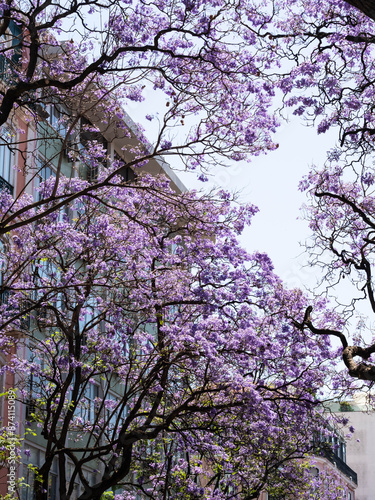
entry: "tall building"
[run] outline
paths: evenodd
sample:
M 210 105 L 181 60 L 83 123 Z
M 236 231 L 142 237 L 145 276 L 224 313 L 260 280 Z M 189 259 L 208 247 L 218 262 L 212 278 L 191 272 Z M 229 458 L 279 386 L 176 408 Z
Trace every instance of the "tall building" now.
M 338 495 L 339 500 L 361 500 L 357 493 L 358 483 L 357 473 L 346 463 L 345 453 L 346 443 L 342 438 L 333 438 L 330 443 L 324 443 L 327 445 L 318 452 L 311 460 L 309 467 L 310 472 L 314 477 L 322 479 L 323 483 L 331 477 L 338 481 L 343 489 Z M 283 496 L 275 496 L 264 490 L 259 496 L 258 500 L 298 500 L 287 495 Z M 318 494 L 311 490 L 313 500 L 324 500 L 320 490 Z
M 108 121 L 108 117 L 103 115 L 103 108 L 97 107 L 82 113 L 75 121 L 75 127 L 66 141 L 68 123 L 75 110 L 61 102 L 55 102 L 53 96 L 47 98 L 35 109 L 30 110 L 30 114 L 17 110 L 12 114 L 8 123 L 0 129 L 0 190 L 6 190 L 14 197 L 27 192 L 36 202 L 42 198 L 44 194 L 40 190 L 41 183 L 55 175 L 58 169 L 68 178 L 78 177 L 95 182 L 101 168 L 106 168 L 106 162 L 118 159 L 128 162 L 132 160 L 135 149 L 148 150 L 151 146 L 144 140 L 140 142 L 137 127 L 128 115 L 122 111 L 121 117 Z M 15 435 L 22 436 L 21 463 L 14 469 L 4 468 L 0 470 L 0 496 L 9 493 L 10 476 L 16 479 L 24 478 L 24 485 L 21 489 L 21 500 L 32 500 L 35 475 L 33 468 L 41 466 L 44 461 L 45 451 L 45 441 L 38 426 L 35 422 L 37 376 L 31 374 L 27 382 L 29 386 L 29 398 L 21 403 L 17 397 L 13 405 L 12 396 L 8 400 L 0 396 L 0 417 L 4 428 Z M 181 181 L 161 157 L 151 159 L 135 171 L 127 166 L 120 172 L 125 182 L 132 182 L 141 171 L 154 175 L 162 174 L 169 179 L 171 188 L 178 193 L 186 190 Z M 84 397 L 84 404 L 80 410 L 82 419 L 89 420 L 95 412 L 95 399 L 101 397 L 106 392 L 106 399 L 116 403 L 121 396 L 117 387 L 104 387 L 99 380 L 88 384 Z M 13 390 L 20 382 L 19 375 L 6 371 L 0 375 L 0 393 L 7 391 L 11 395 Z M 102 164 L 84 163 L 84 150 L 95 143 L 100 145 L 104 152 Z M 48 500 L 58 500 L 58 464 L 55 458 L 49 475 Z M 85 477 L 89 484 L 95 484 L 100 464 L 89 463 L 84 471 Z M 29 341 L 18 342 L 18 355 L 31 362 Z M 0 85 L 7 85 L 6 72 L 9 67 L 9 61 L 0 58 L 3 78 Z M 81 492 L 81 482 L 77 476 L 70 499 L 77 498 Z M 34 319 L 26 318 L 23 328 L 36 327 Z M 72 477 L 74 466 L 71 461 L 68 465 L 67 476 Z M 0 301 L 5 302 L 8 297 L 5 288 L 1 294 Z M 24 335 L 23 331 L 16 331 L 13 335 L 21 340 Z M 0 359 L 0 368 L 9 362 L 3 355 Z M 39 311 L 38 328 L 43 318 L 44 311 Z
M 375 413 L 368 403 L 364 394 L 358 394 L 354 398 L 344 402 L 331 405 L 331 411 L 339 414 L 340 417 L 344 417 L 348 419 L 347 428 L 352 427 L 355 429 L 351 439 L 347 441 L 347 458 L 349 464 L 358 472 L 358 488 L 356 494 L 356 500 L 373 500 L 375 489 L 375 435 L 374 431 L 375 421 Z

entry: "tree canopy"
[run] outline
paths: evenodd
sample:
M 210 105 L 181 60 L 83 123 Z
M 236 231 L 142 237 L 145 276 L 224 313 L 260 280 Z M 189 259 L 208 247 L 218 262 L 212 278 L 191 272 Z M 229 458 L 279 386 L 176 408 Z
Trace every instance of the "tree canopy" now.
M 308 499 L 314 479 L 302 459 L 313 451 L 312 435 L 325 432 L 326 424 L 319 406 L 329 373 L 334 370 L 329 337 L 309 336 L 290 321 L 308 304 L 300 290 L 286 290 L 273 271 L 269 258 L 261 253 L 250 255 L 240 248 L 235 238 L 255 212 L 254 206 L 233 208 L 226 192 L 213 197 L 200 198 L 193 192 L 176 195 L 162 178 L 141 177 L 136 185 L 96 191 L 98 198 L 81 197 L 71 209 L 76 215 L 73 219 L 53 213 L 34 224 L 20 227 L 12 233 L 13 244 L 3 248 L 3 287 L 9 297 L 0 307 L 2 351 L 8 352 L 10 368 L 18 373 L 17 398 L 29 407 L 30 427 L 39 428 L 46 447 L 44 464 L 39 467 L 35 482 L 36 498 L 45 499 L 48 494 L 48 478 L 54 464 L 58 465 L 60 498 L 71 498 L 78 478 L 85 489 L 79 500 L 100 498 L 104 491 L 124 485 L 129 499 L 141 491 L 149 498 L 230 498 L 234 495 L 254 499 L 268 485 L 278 491 L 288 490 Z M 90 484 L 83 474 L 88 465 L 97 469 L 96 484 Z M 326 318 L 325 300 L 317 300 L 315 306 Z M 68 477 L 68 463 L 74 464 L 74 473 Z M 45 189 L 53 189 L 54 179 L 48 180 Z
M 228 193 L 202 198 L 193 193 L 176 194 L 163 178 L 145 176 L 144 170 L 163 156 L 203 175 L 218 164 L 244 160 L 277 149 L 275 133 L 283 115 L 292 112 L 323 133 L 336 127 L 339 141 L 328 153 L 326 165 L 314 168 L 300 186 L 309 193 L 308 216 L 315 239 L 311 250 L 312 260 L 323 267 L 327 287 L 349 276 L 375 312 L 372 271 L 373 222 L 374 54 L 374 14 L 371 2 L 291 0 L 143 1 L 2 2 L 1 3 L 0 40 L 2 143 L 21 159 L 27 186 L 12 197 L 6 189 L 0 192 L 3 276 L 1 314 L 3 351 L 13 358 L 9 369 L 17 370 L 20 400 L 34 409 L 31 418 L 40 424 L 47 454 L 36 479 L 37 498 L 46 499 L 48 475 L 56 460 L 59 466 L 61 498 L 70 498 L 78 476 L 85 490 L 80 499 L 99 498 L 107 489 L 125 482 L 131 492 L 141 490 L 151 498 L 229 498 L 235 491 L 254 499 L 267 483 L 300 487 L 299 498 L 310 494 L 302 485 L 312 481 L 304 467 L 290 466 L 291 459 L 304 457 L 311 447 L 306 437 L 306 422 L 321 430 L 318 407 L 326 382 L 339 389 L 344 379 L 334 369 L 329 337 L 338 337 L 350 376 L 372 382 L 375 378 L 371 357 L 375 348 L 356 336 L 355 346 L 350 346 L 345 329 L 347 316 L 328 309 L 324 297 L 308 298 L 299 291 L 284 289 L 265 254 L 246 255 L 235 238 L 256 211 L 254 207 L 231 208 Z M 122 109 L 130 102 L 142 102 L 150 93 L 158 103 L 142 118 L 158 124 L 150 142 Z M 51 148 L 55 175 L 38 182 L 37 196 L 28 188 L 44 169 L 38 158 L 38 144 Z M 83 472 L 87 463 L 99 462 L 97 484 L 89 484 Z M 88 167 L 84 177 L 62 170 L 66 160 Z M 100 135 L 121 144 L 122 157 L 111 155 Z M 74 478 L 66 477 L 66 461 L 74 463 Z M 27 124 L 33 124 L 34 136 L 26 137 Z M 118 400 L 109 389 L 119 383 Z M 21 355 L 21 348 L 28 350 L 29 363 Z M 207 476 L 205 485 L 196 479 Z M 78 443 L 69 445 L 71 435 Z

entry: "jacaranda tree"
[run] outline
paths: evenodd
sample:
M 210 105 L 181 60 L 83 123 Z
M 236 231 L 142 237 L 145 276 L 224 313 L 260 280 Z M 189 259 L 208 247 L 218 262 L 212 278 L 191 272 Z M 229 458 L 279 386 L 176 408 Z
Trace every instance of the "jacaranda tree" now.
M 209 166 L 223 161 L 244 159 L 246 155 L 274 149 L 271 134 L 276 125 L 275 117 L 267 113 L 273 91 L 262 81 L 248 77 L 259 72 L 248 38 L 250 34 L 240 21 L 242 8 L 237 12 L 233 2 L 206 3 L 184 2 L 85 2 L 57 3 L 48 1 L 44 3 L 10 2 L 3 4 L 0 28 L 4 86 L 0 91 L 0 124 L 13 124 L 18 136 L 22 135 L 14 111 L 23 112 L 40 127 L 36 129 L 42 141 L 48 140 L 43 126 L 46 105 L 51 103 L 59 107 L 61 114 L 59 132 L 53 136 L 62 144 L 55 158 L 67 152 L 76 159 L 82 159 L 76 140 L 76 130 L 81 116 L 99 115 L 101 128 L 123 116 L 120 104 L 143 101 L 145 92 L 153 92 L 155 101 L 161 102 L 162 113 L 148 113 L 147 119 L 159 121 L 158 131 L 147 149 L 128 145 L 126 153 L 128 167 L 136 167 L 161 154 L 177 156 L 189 168 L 205 171 Z M 0 224 L 0 232 L 5 233 L 20 224 L 21 212 L 5 214 Z M 55 198 L 61 170 L 61 159 L 55 180 L 57 188 L 51 192 L 49 200 L 38 199 L 32 206 L 41 208 Z M 110 171 L 100 184 L 86 186 L 84 195 L 111 184 L 114 172 Z M 37 163 L 29 150 L 24 171 L 37 175 Z M 57 210 L 78 195 L 70 193 L 68 197 L 62 191 L 53 208 Z M 142 132 L 126 128 L 116 133 L 130 136 L 135 134 L 143 140 Z M 22 141 L 8 142 L 13 151 L 22 151 Z
M 301 183 L 301 189 L 308 192 L 309 202 L 306 213 L 313 233 L 312 243 L 308 245 L 312 263 L 321 269 L 322 289 L 331 290 L 345 278 L 352 283 L 352 299 L 338 300 L 347 304 L 341 308 L 343 320 L 352 317 L 346 328 L 338 330 L 331 324 L 319 329 L 314 322 L 317 313 L 308 308 L 295 325 L 313 335 L 330 335 L 338 338 L 342 348 L 342 357 L 350 376 L 365 381 L 375 381 L 375 370 L 370 357 L 375 351 L 370 325 L 361 315 L 356 326 L 353 316 L 359 301 L 367 300 L 369 314 L 375 311 L 373 288 L 374 173 L 374 116 L 373 99 L 375 91 L 374 80 L 374 8 L 372 2 L 336 1 L 312 2 L 294 1 L 283 2 L 275 1 L 255 12 L 251 25 L 261 54 L 272 53 L 268 76 L 282 95 L 282 112 L 288 110 L 302 117 L 321 134 L 334 129 L 338 130 L 338 140 L 328 152 L 326 164 L 320 168 L 314 166 L 309 174 Z M 345 296 L 350 290 L 346 285 Z M 341 292 L 336 289 L 332 294 Z
M 373 368 L 368 364 L 374 347 L 349 347 L 343 332 L 346 317 L 327 312 L 323 298 L 312 302 L 297 291 L 285 291 L 264 254 L 246 255 L 234 239 L 255 209 L 232 209 L 226 194 L 207 200 L 192 194 L 175 195 L 163 180 L 140 176 L 132 185 L 122 174 L 127 167 L 135 171 L 161 155 L 202 173 L 219 162 L 238 161 L 278 148 L 272 137 L 279 120 L 272 107 L 274 96 L 282 100 L 281 114 L 289 110 L 316 125 L 319 134 L 337 126 L 339 139 L 321 172 L 313 172 L 303 186 L 313 195 L 310 209 L 317 250 L 332 255 L 319 260 L 326 268 L 327 280 L 357 271 L 356 281 L 373 306 L 371 259 L 373 235 L 372 198 L 373 99 L 374 95 L 373 12 L 370 2 L 282 0 L 198 1 L 22 2 L 3 1 L 0 28 L 1 83 L 0 122 L 13 132 L 1 141 L 24 158 L 21 168 L 28 179 L 38 176 L 42 167 L 19 122 L 36 124 L 34 141 L 55 146 L 55 175 L 40 186 L 37 198 L 19 193 L 14 201 L 6 191 L 1 191 L 2 275 L 1 340 L 4 352 L 12 358 L 8 368 L 17 372 L 20 400 L 35 410 L 29 414 L 40 426 L 46 445 L 46 459 L 35 475 L 36 498 L 46 499 L 49 470 L 58 461 L 61 499 L 72 496 L 76 477 L 84 486 L 83 498 L 99 498 L 105 491 L 120 484 L 154 498 L 228 498 L 235 494 L 254 499 L 266 484 L 298 488 L 302 499 L 309 474 L 289 460 L 303 457 L 311 445 L 305 434 L 306 421 L 318 430 L 321 424 L 317 406 L 332 363 L 328 337 L 339 336 L 350 375 L 373 381 Z M 158 124 L 148 144 L 139 128 L 131 127 L 121 107 L 130 102 L 141 102 L 150 94 L 159 104 L 143 117 Z M 129 139 L 121 159 L 111 157 L 94 133 L 107 133 L 114 122 L 117 136 Z M 96 175 L 85 180 L 61 175 L 64 157 L 89 166 Z M 90 486 L 84 475 L 85 465 L 97 463 L 98 483 Z M 45 125 L 48 104 L 60 110 L 53 130 Z M 74 463 L 74 477 L 66 475 L 66 462 Z M 360 355 L 366 361 L 356 365 L 354 357 Z M 337 376 L 332 383 L 336 389 L 341 383 Z M 28 363 L 20 353 L 27 349 Z
M 79 499 L 100 499 L 103 492 L 119 486 L 126 490 L 122 498 L 130 499 L 142 492 L 146 498 L 257 498 L 262 488 L 273 488 L 275 492 L 292 491 L 302 499 L 316 481 L 303 459 L 314 450 L 313 436 L 323 432 L 326 425 L 319 405 L 327 378 L 333 369 L 328 336 L 307 335 L 291 322 L 308 304 L 299 290 L 286 290 L 275 274 L 268 256 L 261 254 L 248 255 L 237 243 L 236 237 L 256 211 L 253 206 L 233 208 L 227 193 L 201 198 L 192 192 L 178 195 L 168 188 L 166 180 L 141 176 L 133 186 L 96 190 L 96 196 L 80 197 L 70 208 L 70 214 L 56 212 L 14 230 L 1 251 L 3 288 L 8 293 L 0 308 L 2 351 L 8 354 L 8 369 L 17 372 L 16 387 L 18 398 L 27 408 L 31 432 L 40 432 L 45 446 L 45 461 L 35 472 L 34 488 L 37 500 L 48 498 L 48 477 L 53 467 L 58 466 L 60 499 L 71 498 L 78 479 L 85 489 Z M 339 329 L 341 320 L 325 311 L 325 300 L 315 302 L 315 309 Z M 14 199 L 4 190 L 1 194 L 1 209 L 6 211 Z M 95 484 L 90 484 L 84 473 L 88 466 L 97 471 Z M 81 190 L 88 181 L 64 179 L 74 189 Z M 55 188 L 53 177 L 41 188 L 46 192 Z M 26 196 L 17 202 L 16 211 L 31 202 Z M 334 482 L 331 495 L 337 494 L 338 483 Z M 73 475 L 67 474 L 68 464 L 73 464 Z

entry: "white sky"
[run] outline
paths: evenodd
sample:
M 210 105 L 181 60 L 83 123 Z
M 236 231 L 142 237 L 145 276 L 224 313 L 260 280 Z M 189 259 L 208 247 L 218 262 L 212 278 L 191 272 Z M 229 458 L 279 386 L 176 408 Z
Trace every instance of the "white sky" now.
M 219 187 L 236 192 L 240 192 L 240 201 L 256 205 L 260 210 L 254 218 L 251 227 L 246 229 L 241 239 L 243 246 L 250 252 L 257 250 L 268 254 L 274 263 L 277 274 L 291 287 L 315 286 L 314 270 L 306 266 L 307 257 L 300 245 L 309 237 L 310 231 L 306 221 L 298 219 L 301 215 L 300 208 L 306 200 L 306 195 L 298 191 L 298 185 L 303 176 L 307 174 L 311 165 L 323 166 L 327 151 L 335 146 L 338 131 L 334 130 L 318 136 L 314 128 L 305 126 L 299 117 L 292 116 L 288 122 L 282 122 L 275 136 L 275 142 L 279 143 L 279 148 L 267 154 L 252 158 L 251 163 L 243 162 L 234 162 L 226 168 L 220 166 L 212 172 L 209 182 L 203 183 L 197 180 L 197 173 L 176 172 L 187 188 L 205 189 L 209 190 L 213 187 Z M 146 137 L 152 142 L 158 131 L 157 121 L 142 120 L 147 113 L 159 112 L 161 118 L 165 110 L 165 96 L 145 88 L 145 102 L 127 102 L 125 108 L 134 122 L 141 122 L 146 128 Z M 171 167 L 178 165 L 178 158 L 165 156 Z
M 311 269 L 301 268 L 307 260 L 300 245 L 310 233 L 306 222 L 297 219 L 300 214 L 300 208 L 306 199 L 304 194 L 298 192 L 298 183 L 307 172 L 311 164 L 323 165 L 326 157 L 326 151 L 334 146 L 336 136 L 335 132 L 318 136 L 315 130 L 304 126 L 300 118 L 292 117 L 291 121 L 280 126 L 274 140 L 280 144 L 279 149 L 265 156 L 253 157 L 251 164 L 244 162 L 236 163 L 225 169 L 219 166 L 208 183 L 197 182 L 197 174 L 188 174 L 181 172 L 176 172 L 188 188 L 207 189 L 216 185 L 231 191 L 241 191 L 241 201 L 254 203 L 261 210 L 254 218 L 252 226 L 246 230 L 241 240 L 245 248 L 249 251 L 257 250 L 268 253 L 274 263 L 276 271 L 290 286 L 301 286 L 314 283 L 314 274 Z M 165 110 L 165 95 L 157 92 L 146 87 L 144 94 L 146 98 L 143 103 L 127 101 L 125 109 L 135 122 L 141 122 L 146 128 L 146 135 L 151 141 L 156 124 L 143 119 L 145 114 L 160 111 L 161 117 Z M 166 160 L 173 169 L 174 159 L 166 156 Z M 98 22 L 97 16 L 91 15 L 87 17 Z
M 318 136 L 315 130 L 302 124 L 300 119 L 294 117 L 291 122 L 282 124 L 276 135 L 276 140 L 279 144 L 279 149 L 268 154 L 253 158 L 251 163 L 241 162 L 225 169 L 220 167 L 207 184 L 241 192 L 240 199 L 244 202 L 251 202 L 261 210 L 254 218 L 252 226 L 246 230 L 241 239 L 244 246 L 248 251 L 256 250 L 268 253 L 274 263 L 276 271 L 290 286 L 312 285 L 314 281 L 314 271 L 310 268 L 302 268 L 307 261 L 300 244 L 311 234 L 306 221 L 300 220 L 300 208 L 306 200 L 306 195 L 298 191 L 298 183 L 307 172 L 312 164 L 323 165 L 326 157 L 326 151 L 334 146 L 335 134 L 323 135 Z M 194 174 L 179 174 L 187 187 L 198 187 L 203 183 L 198 183 Z

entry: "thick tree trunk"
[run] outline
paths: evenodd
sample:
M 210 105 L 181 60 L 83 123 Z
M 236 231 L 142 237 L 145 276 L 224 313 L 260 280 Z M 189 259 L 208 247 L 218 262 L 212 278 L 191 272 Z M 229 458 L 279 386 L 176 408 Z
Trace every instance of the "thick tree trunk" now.
M 374 0 L 345 0 L 346 2 L 355 7 L 361 11 L 367 16 L 372 19 L 375 20 L 375 4 Z

